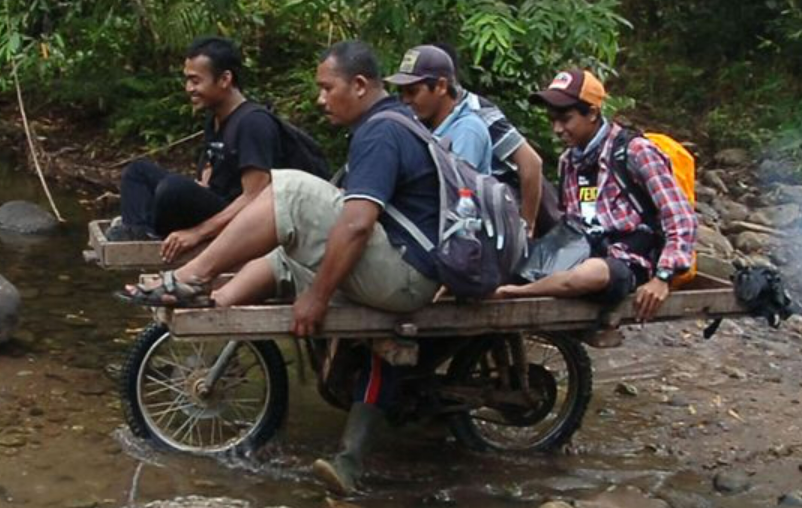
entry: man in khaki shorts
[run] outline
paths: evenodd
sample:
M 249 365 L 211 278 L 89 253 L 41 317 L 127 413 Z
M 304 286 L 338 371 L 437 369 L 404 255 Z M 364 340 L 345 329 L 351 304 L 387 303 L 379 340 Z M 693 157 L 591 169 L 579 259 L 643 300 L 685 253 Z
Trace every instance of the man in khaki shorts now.
M 412 112 L 384 90 L 378 63 L 370 47 L 356 40 L 336 43 L 322 56 L 317 70 L 318 102 L 331 123 L 348 127 L 351 132 L 347 171 L 341 189 L 299 171 L 288 170 L 272 173 L 272 184 L 247 206 L 198 257 L 174 272 L 167 272 L 157 286 L 128 286 L 122 297 L 137 304 L 177 306 L 210 305 L 226 306 L 260 301 L 269 296 L 295 294 L 293 333 L 300 337 L 315 336 L 333 298 L 342 297 L 387 311 L 408 312 L 428 304 L 439 287 L 433 257 L 383 210 L 392 205 L 414 222 L 434 244 L 437 240 L 439 205 L 439 184 L 437 172 L 426 146 L 405 127 L 389 119 L 370 119 L 382 111 L 396 111 L 413 118 Z M 369 354 L 360 375 L 342 441 L 342 451 L 331 461 L 319 459 L 312 468 L 331 489 L 343 494 L 352 494 L 361 475 L 363 459 L 372 430 L 392 403 L 394 368 L 375 354 Z M 210 296 L 209 285 L 215 276 L 248 262 L 230 282 Z

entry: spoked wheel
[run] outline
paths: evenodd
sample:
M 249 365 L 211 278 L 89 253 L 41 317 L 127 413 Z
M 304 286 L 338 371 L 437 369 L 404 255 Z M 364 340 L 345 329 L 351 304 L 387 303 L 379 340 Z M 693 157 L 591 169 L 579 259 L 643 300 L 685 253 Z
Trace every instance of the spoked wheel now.
M 581 343 L 564 336 L 540 334 L 523 336 L 523 350 L 531 395 L 530 400 L 522 395 L 520 377 L 516 376 L 509 366 L 513 364 L 511 349 L 503 337 L 487 339 L 454 358 L 448 372 L 449 385 L 457 387 L 466 387 L 484 395 L 484 403 L 467 411 L 457 413 L 450 418 L 450 427 L 456 438 L 471 449 L 480 450 L 494 449 L 498 450 L 545 451 L 565 443 L 580 426 L 592 393 L 592 373 L 590 359 Z
M 287 411 L 288 387 L 286 367 L 280 351 L 273 341 L 243 342 L 237 346 L 215 384 L 210 389 L 204 384 L 208 374 L 226 345 L 226 341 L 206 342 L 179 342 L 173 339 L 165 326 L 153 323 L 140 334 L 126 361 L 121 378 L 121 394 L 126 419 L 135 436 L 152 439 L 177 451 L 200 453 L 218 453 L 234 449 L 243 450 L 258 448 L 270 439 L 281 426 Z

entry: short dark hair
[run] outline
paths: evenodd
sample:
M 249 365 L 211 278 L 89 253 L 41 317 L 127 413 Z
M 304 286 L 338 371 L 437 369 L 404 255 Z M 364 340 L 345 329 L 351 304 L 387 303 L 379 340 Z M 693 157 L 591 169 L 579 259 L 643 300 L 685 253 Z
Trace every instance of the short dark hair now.
M 447 85 L 447 92 L 448 96 L 455 100 L 458 96 L 458 91 L 453 81 L 449 81 Z M 427 78 L 422 82 L 425 84 L 429 91 L 433 91 L 437 84 L 440 78 Z
M 320 58 L 320 63 L 331 57 L 335 60 L 337 72 L 348 80 L 360 75 L 371 81 L 381 82 L 381 73 L 379 63 L 374 51 L 367 43 L 357 40 L 349 40 L 336 43 L 323 52 Z
M 242 58 L 239 49 L 232 40 L 215 36 L 197 37 L 190 45 L 186 53 L 186 58 L 191 59 L 201 56 L 205 56 L 210 60 L 213 74 L 218 79 L 226 70 L 232 73 L 232 83 L 238 88 L 242 89 Z

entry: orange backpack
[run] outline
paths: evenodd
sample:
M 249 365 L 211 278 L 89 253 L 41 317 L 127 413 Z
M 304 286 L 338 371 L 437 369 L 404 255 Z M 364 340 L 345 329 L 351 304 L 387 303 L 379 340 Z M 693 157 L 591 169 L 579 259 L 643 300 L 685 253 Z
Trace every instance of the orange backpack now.
M 696 197 L 695 192 L 695 160 L 685 147 L 668 135 L 657 133 L 649 133 L 641 134 L 624 128 L 614 141 L 612 152 L 614 164 L 613 168 L 620 178 L 622 184 L 622 191 L 626 193 L 635 208 L 642 216 L 645 222 L 656 231 L 661 231 L 658 213 L 652 200 L 642 185 L 634 182 L 630 173 L 627 169 L 627 148 L 631 140 L 635 137 L 641 136 L 647 138 L 661 150 L 670 161 L 673 174 L 679 187 L 684 193 L 692 208 L 695 208 Z M 696 254 L 694 250 L 691 267 L 688 271 L 676 275 L 672 281 L 672 287 L 677 288 L 693 280 L 697 272 Z

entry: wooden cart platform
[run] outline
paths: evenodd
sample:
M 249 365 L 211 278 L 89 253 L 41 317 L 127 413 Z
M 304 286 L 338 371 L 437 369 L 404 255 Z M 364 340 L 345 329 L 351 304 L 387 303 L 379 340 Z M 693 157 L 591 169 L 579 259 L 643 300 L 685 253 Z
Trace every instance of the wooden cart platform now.
M 162 242 L 157 240 L 151 241 L 117 242 L 110 242 L 104 234 L 111 224 L 111 220 L 95 220 L 88 223 L 88 244 L 91 249 L 84 251 L 84 259 L 88 262 L 94 262 L 104 269 L 113 270 L 157 270 L 182 265 L 197 255 L 206 246 L 204 244 L 181 256 L 173 263 L 167 264 L 162 260 L 160 252 Z
M 353 338 L 398 336 L 413 337 L 446 337 L 478 335 L 493 332 L 523 332 L 588 331 L 603 327 L 636 323 L 633 306 L 634 296 L 630 296 L 615 308 L 577 299 L 533 298 L 488 301 L 472 304 L 459 304 L 453 301 L 444 301 L 408 314 L 394 314 L 356 305 L 332 306 L 327 313 L 320 335 L 324 337 Z M 165 312 L 161 317 L 176 338 L 192 340 L 239 340 L 293 338 L 289 332 L 293 316 L 292 305 L 278 303 L 269 305 L 200 309 L 177 309 Z M 666 321 L 692 319 L 709 319 L 744 316 L 747 312 L 736 300 L 731 285 L 727 280 L 701 272 L 695 280 L 680 290 L 673 291 L 652 321 Z

